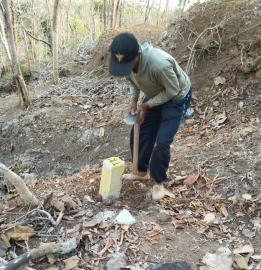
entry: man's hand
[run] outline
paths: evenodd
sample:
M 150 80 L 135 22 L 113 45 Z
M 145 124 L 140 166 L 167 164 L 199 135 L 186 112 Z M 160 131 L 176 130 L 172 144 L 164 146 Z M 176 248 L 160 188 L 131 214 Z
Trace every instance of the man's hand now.
M 147 110 L 151 108 L 149 104 L 147 103 L 143 103 L 139 108 L 140 116 L 139 114 L 138 124 L 140 125 L 144 122 L 147 112 Z
M 131 104 L 131 106 L 130 111 L 132 115 L 136 114 L 137 112 L 137 99 L 135 98 L 133 98 Z

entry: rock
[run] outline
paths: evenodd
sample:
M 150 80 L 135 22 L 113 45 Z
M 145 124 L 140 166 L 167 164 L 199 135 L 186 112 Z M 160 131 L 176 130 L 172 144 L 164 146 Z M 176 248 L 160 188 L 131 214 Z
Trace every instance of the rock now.
M 89 143 L 95 140 L 99 137 L 100 129 L 98 128 L 91 128 L 93 129 L 89 129 L 85 131 L 84 131 L 79 139 L 79 142 L 84 143 Z
M 181 176 L 186 176 L 187 175 L 185 171 L 181 171 L 180 175 L 181 173 Z
M 261 80 L 261 69 L 259 70 L 255 73 L 255 75 L 256 79 Z
M 185 118 L 190 118 L 194 113 L 194 109 L 192 108 L 188 108 L 185 114 Z
M 239 108 L 243 108 L 244 104 L 243 100 L 242 102 L 241 100 L 238 104 Z
M 204 266 L 200 266 L 199 269 L 202 270 L 232 270 L 232 266 L 233 262 L 230 249 L 226 247 L 222 247 L 218 249 L 216 253 L 205 253 L 207 254 L 203 257 L 202 262 L 206 265 Z
M 25 182 L 28 182 L 33 179 L 36 179 L 36 174 L 32 173 L 24 173 L 20 176 L 22 176 Z
M 124 209 L 123 210 L 122 209 L 118 215 L 117 215 L 116 219 L 115 219 L 118 224 L 127 225 L 131 225 L 137 222 L 136 221 L 136 220 L 131 214 L 128 210 Z
M 254 249 L 252 245 L 250 244 L 248 244 L 241 247 L 237 248 L 236 247 L 233 251 L 233 253 L 236 254 L 246 254 L 250 253 L 252 254 L 254 253 Z
M 108 270 L 120 270 L 121 268 L 126 266 L 127 265 L 126 261 L 126 257 L 124 253 L 114 253 L 109 260 L 106 265 L 107 269 Z
M 246 258 L 245 258 L 242 256 L 238 254 L 237 253 L 234 257 L 234 260 L 239 268 L 239 269 L 243 270 L 247 270 L 249 269 L 248 264 Z
M 207 213 L 206 215 L 205 213 L 204 220 L 205 222 L 209 224 L 211 224 L 215 223 L 216 219 L 216 217 L 214 213 Z
M 149 269 L 154 270 L 189 270 L 191 269 L 189 264 L 187 262 L 183 261 L 176 261 L 178 262 L 166 263 L 159 264 Z
M 213 104 L 214 107 L 218 107 L 220 103 L 218 102 L 220 101 L 214 101 Z
M 248 136 L 249 134 L 253 133 L 253 128 L 252 127 L 248 127 L 243 129 L 240 131 L 240 136 L 244 138 Z
M 165 223 L 171 221 L 171 217 L 168 211 L 164 210 L 161 210 L 159 213 L 158 217 L 157 217 L 159 222 L 161 223 Z
M 224 85 L 226 82 L 226 78 L 225 78 L 221 76 L 217 76 L 219 77 L 215 77 L 214 80 L 214 84 L 217 86 L 221 84 L 222 85 Z

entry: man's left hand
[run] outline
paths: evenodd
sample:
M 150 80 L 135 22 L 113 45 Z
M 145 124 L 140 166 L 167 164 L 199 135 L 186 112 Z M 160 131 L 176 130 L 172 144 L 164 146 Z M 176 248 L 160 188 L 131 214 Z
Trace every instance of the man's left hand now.
M 140 125 L 144 122 L 147 112 L 147 110 L 151 108 L 149 104 L 147 103 L 142 103 L 144 104 L 140 105 L 139 110 L 140 116 L 139 114 L 138 124 Z

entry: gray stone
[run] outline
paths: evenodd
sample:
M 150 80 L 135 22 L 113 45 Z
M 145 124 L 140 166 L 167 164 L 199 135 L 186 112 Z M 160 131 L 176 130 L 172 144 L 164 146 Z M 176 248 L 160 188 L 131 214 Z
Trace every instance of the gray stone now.
M 36 174 L 32 173 L 24 173 L 20 176 L 22 176 L 25 182 L 27 182 L 33 179 L 36 179 L 37 178 Z
M 114 253 L 111 257 L 109 261 L 108 261 L 106 265 L 107 269 L 108 270 L 121 270 L 121 268 L 126 266 L 127 265 L 126 261 L 126 257 L 124 253 Z
M 159 264 L 149 269 L 154 270 L 189 270 L 191 269 L 189 264 L 187 262 L 183 261 L 178 261 L 170 263 L 165 263 Z
M 219 106 L 219 101 L 214 101 L 213 104 L 214 108 L 215 107 Z
M 79 139 L 79 142 L 84 143 L 88 143 L 89 141 L 89 143 L 97 139 L 99 136 L 100 129 L 96 128 L 91 128 L 93 129 L 89 129 L 84 131 Z
M 168 211 L 164 210 L 161 210 L 159 213 L 158 217 L 158 221 L 161 223 L 165 223 L 171 221 L 171 217 Z

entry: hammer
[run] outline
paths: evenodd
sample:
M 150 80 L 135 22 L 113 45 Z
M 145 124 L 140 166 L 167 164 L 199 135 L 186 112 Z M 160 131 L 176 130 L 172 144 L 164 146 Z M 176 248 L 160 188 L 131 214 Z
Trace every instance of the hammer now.
M 135 114 L 133 114 L 129 113 L 127 117 L 124 120 L 124 122 L 128 125 L 134 125 L 134 132 L 133 151 L 133 170 L 132 174 L 126 174 L 121 177 L 124 179 L 128 179 L 130 180 L 137 179 L 138 171 L 138 166 L 139 148 L 139 134 L 140 126 L 138 122 L 139 116 L 139 112 Z

